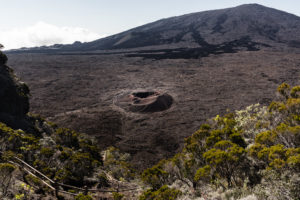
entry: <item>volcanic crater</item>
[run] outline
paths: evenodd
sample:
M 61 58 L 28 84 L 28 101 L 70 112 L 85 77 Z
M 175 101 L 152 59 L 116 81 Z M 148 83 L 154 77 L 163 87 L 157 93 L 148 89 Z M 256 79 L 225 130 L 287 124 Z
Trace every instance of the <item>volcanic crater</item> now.
M 146 91 L 136 91 L 124 94 L 117 98 L 116 102 L 116 106 L 117 105 L 127 111 L 129 111 L 137 113 L 150 113 L 163 111 L 169 109 L 172 105 L 174 100 L 173 100 L 172 96 L 166 93 L 152 90 L 148 91 L 144 90 Z

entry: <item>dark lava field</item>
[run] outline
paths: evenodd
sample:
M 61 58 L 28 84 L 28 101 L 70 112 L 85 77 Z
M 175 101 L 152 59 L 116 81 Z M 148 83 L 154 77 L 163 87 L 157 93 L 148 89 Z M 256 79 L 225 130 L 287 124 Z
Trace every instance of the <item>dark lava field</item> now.
M 132 154 L 132 161 L 135 165 L 145 167 L 149 166 L 162 158 L 170 156 L 179 151 L 182 146 L 184 138 L 191 135 L 207 119 L 226 112 L 244 108 L 251 104 L 257 103 L 266 104 L 274 98 L 276 87 L 284 81 L 292 85 L 300 84 L 300 54 L 292 51 L 277 51 L 270 49 L 255 51 L 243 51 L 236 53 L 228 53 L 195 59 L 157 59 L 138 57 L 129 57 L 123 54 L 101 55 L 94 54 L 88 55 L 32 54 L 28 53 L 18 54 L 9 54 L 9 64 L 20 79 L 28 84 L 31 90 L 31 112 L 36 113 L 61 126 L 71 128 L 95 136 L 98 140 L 100 146 L 105 147 L 113 145 Z M 122 97 L 134 94 L 131 100 L 138 104 L 150 102 L 157 97 L 146 97 L 145 94 L 157 94 L 172 96 L 169 104 L 160 111 L 152 112 L 141 112 L 137 110 L 127 109 L 119 103 Z M 158 106 L 160 101 L 156 101 Z
M 31 112 L 36 113 L 61 126 L 71 128 L 96 137 L 100 146 L 104 148 L 113 145 L 132 155 L 132 162 L 142 169 L 153 164 L 159 160 L 173 155 L 181 149 L 185 137 L 189 136 L 201 126 L 207 119 L 226 112 L 244 108 L 249 105 L 257 103 L 266 104 L 276 97 L 275 92 L 279 84 L 285 82 L 291 85 L 300 84 L 300 17 L 278 10 L 255 4 L 247 4 L 231 8 L 195 13 L 163 19 L 128 30 L 118 34 L 86 43 L 76 42 L 72 44 L 25 48 L 8 52 L 9 64 L 20 78 L 29 85 L 31 92 Z

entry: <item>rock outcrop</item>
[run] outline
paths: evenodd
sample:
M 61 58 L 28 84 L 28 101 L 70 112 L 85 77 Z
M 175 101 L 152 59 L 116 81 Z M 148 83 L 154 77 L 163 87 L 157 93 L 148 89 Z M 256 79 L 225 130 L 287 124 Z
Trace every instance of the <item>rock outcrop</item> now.
M 0 121 L 5 123 L 14 128 L 24 128 L 25 121 L 26 115 L 29 110 L 29 89 L 26 84 L 18 80 L 14 74 L 12 69 L 7 66 L 5 60 L 1 59 L 0 64 Z M 0 53 L 3 55 L 5 54 Z

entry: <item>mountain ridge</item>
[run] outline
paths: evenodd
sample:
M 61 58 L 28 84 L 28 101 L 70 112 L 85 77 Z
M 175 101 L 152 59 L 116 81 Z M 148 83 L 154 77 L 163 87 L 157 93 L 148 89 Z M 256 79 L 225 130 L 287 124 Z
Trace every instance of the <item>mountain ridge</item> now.
M 131 50 L 137 51 L 141 50 L 174 49 L 188 49 L 201 48 L 200 51 L 211 51 L 211 46 L 215 45 L 212 51 L 217 52 L 221 48 L 223 52 L 227 52 L 226 44 L 231 42 L 238 41 L 246 37 L 249 38 L 246 42 L 233 48 L 237 49 L 247 46 L 248 42 L 253 42 L 257 49 L 265 47 L 280 47 L 284 46 L 291 47 L 300 47 L 300 38 L 297 34 L 300 30 L 300 17 L 286 12 L 267 7 L 257 4 L 245 4 L 237 7 L 191 13 L 158 20 L 120 33 L 93 41 L 84 43 L 78 42 L 68 45 L 60 45 L 58 44 L 47 47 L 24 48 L 19 50 L 13 50 L 9 52 L 34 52 L 43 53 L 100 51 Z

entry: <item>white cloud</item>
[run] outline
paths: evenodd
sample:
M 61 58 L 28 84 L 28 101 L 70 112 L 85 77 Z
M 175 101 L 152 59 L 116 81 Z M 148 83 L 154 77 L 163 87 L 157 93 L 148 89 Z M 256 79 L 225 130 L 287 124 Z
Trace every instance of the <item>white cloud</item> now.
M 14 49 L 24 47 L 31 47 L 47 45 L 60 44 L 70 44 L 76 41 L 86 42 L 95 40 L 105 36 L 97 34 L 99 33 L 92 32 L 86 29 L 78 27 L 60 27 L 43 22 L 39 22 L 31 26 L 19 29 L 5 30 L 0 30 L 0 43 L 4 45 L 6 50 L 10 49 Z

